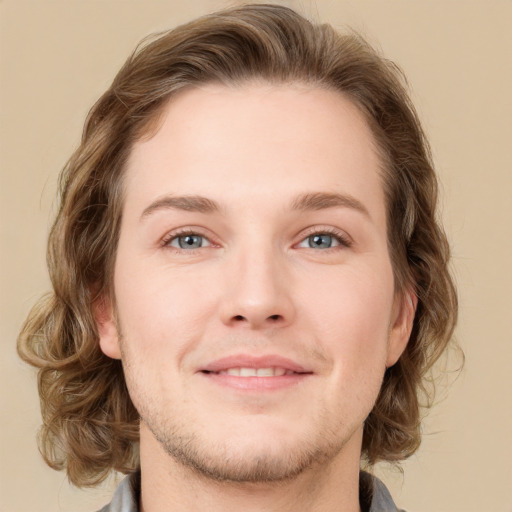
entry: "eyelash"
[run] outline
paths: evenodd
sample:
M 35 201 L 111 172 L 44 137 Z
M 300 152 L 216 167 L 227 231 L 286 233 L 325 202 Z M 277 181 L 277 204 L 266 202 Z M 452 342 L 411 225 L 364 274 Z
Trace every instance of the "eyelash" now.
M 182 254 L 184 251 L 188 254 L 194 254 L 198 249 L 202 249 L 216 245 L 206 236 L 191 228 L 185 228 L 177 231 L 174 231 L 166 235 L 161 242 L 162 247 L 172 250 L 176 253 Z M 328 235 L 333 237 L 340 245 L 320 250 L 323 252 L 328 252 L 339 249 L 350 248 L 353 244 L 352 240 L 342 232 L 336 229 L 330 227 L 322 228 L 315 227 L 309 229 L 302 237 L 299 243 L 303 242 L 313 235 Z M 170 243 L 176 239 L 187 235 L 196 236 L 207 239 L 210 243 L 210 246 L 193 249 L 179 249 L 171 246 Z
M 192 236 L 196 236 L 207 239 L 211 245 L 215 245 L 208 237 L 191 228 L 184 228 L 177 231 L 174 231 L 168 234 L 162 239 L 161 244 L 164 248 L 169 249 L 175 252 L 180 254 L 186 252 L 189 254 L 193 254 L 199 249 L 179 249 L 171 246 L 170 243 L 175 239 L 189 235 Z M 205 249 L 202 246 L 201 249 Z
M 353 243 L 351 239 L 344 233 L 336 229 L 331 227 L 319 228 L 315 226 L 306 231 L 302 238 L 300 242 L 302 242 L 308 238 L 315 235 L 327 235 L 331 236 L 339 243 L 339 247 L 333 247 L 321 250 L 325 252 L 342 248 L 344 249 L 352 247 Z

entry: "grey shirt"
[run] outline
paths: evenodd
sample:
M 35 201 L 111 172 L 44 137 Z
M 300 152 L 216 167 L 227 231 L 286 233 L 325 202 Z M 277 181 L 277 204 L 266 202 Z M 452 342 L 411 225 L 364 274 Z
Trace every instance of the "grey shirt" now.
M 360 501 L 362 512 L 406 512 L 397 508 L 384 484 L 377 478 L 365 472 L 361 472 L 360 477 Z M 140 492 L 140 473 L 136 472 L 123 479 L 116 490 L 111 503 L 102 508 L 99 512 L 140 512 L 138 507 Z

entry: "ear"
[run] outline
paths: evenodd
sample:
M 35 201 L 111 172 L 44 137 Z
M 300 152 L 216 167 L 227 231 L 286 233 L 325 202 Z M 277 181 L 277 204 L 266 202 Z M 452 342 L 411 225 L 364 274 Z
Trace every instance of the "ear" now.
M 407 288 L 403 293 L 396 296 L 393 311 L 392 322 L 389 335 L 386 364 L 387 369 L 396 363 L 406 347 L 410 337 L 412 329 L 418 301 L 416 294 L 413 290 Z
M 93 302 L 93 312 L 99 335 L 99 344 L 103 353 L 109 357 L 115 359 L 121 359 L 121 353 L 118 332 L 115 319 L 114 310 L 111 298 L 103 294 Z

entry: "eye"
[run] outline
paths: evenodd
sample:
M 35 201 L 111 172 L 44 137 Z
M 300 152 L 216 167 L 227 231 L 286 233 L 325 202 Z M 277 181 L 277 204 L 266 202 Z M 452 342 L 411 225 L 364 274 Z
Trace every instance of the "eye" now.
M 311 248 L 320 249 L 327 249 L 339 245 L 339 241 L 336 240 L 332 235 L 328 234 L 323 234 L 319 233 L 312 235 L 308 236 L 299 246 L 304 247 L 307 243 L 307 247 Z
M 315 232 L 308 236 L 299 243 L 297 247 L 316 249 L 325 250 L 341 246 L 344 247 L 350 247 L 350 243 L 341 233 L 319 232 Z
M 201 235 L 194 233 L 185 233 L 181 234 L 175 235 L 164 243 L 166 245 L 178 249 L 186 250 L 190 250 L 197 249 L 203 247 L 207 247 L 211 245 L 210 241 L 205 237 Z

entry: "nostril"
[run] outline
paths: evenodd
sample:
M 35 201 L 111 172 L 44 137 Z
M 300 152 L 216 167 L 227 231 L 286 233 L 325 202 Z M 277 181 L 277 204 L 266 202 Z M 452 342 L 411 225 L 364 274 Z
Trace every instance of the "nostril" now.
M 258 317 L 257 315 L 248 315 L 246 316 L 238 314 L 231 317 L 231 322 L 239 324 L 248 322 L 247 323 L 251 324 L 258 325 L 262 322 L 277 323 L 281 322 L 283 320 L 283 316 L 279 314 L 275 314 L 267 316 Z

